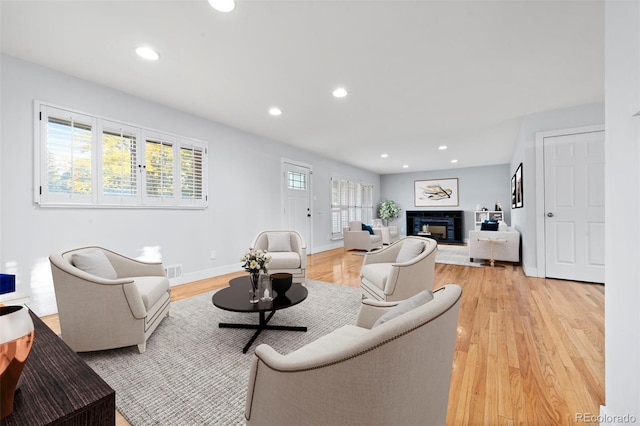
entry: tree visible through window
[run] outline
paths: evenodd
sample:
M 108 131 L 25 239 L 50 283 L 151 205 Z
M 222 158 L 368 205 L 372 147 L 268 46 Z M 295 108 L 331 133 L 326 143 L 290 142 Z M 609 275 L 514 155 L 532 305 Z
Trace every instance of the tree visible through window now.
M 57 193 L 91 195 L 92 191 L 92 128 L 91 124 L 74 121 L 72 117 L 68 119 L 53 117 L 49 117 L 47 123 L 48 142 L 47 147 L 47 175 L 48 191 Z
M 36 102 L 36 107 L 39 111 L 35 149 L 37 183 L 35 197 L 37 202 L 44 206 L 71 206 L 75 205 L 116 207 L 121 205 L 134 206 L 170 206 L 203 208 L 207 206 L 206 185 L 207 167 L 205 143 L 191 139 L 145 129 L 50 106 Z

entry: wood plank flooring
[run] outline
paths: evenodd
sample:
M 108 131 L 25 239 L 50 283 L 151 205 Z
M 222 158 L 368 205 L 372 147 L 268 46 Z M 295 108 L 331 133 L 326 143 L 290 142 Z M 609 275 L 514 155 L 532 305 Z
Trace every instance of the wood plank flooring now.
M 604 286 L 568 281 L 525 277 L 520 266 L 509 265 L 505 268 L 481 268 L 436 264 L 434 288 L 450 283 L 458 283 L 463 289 L 448 409 L 447 425 L 567 425 L 580 423 L 578 416 L 586 413 L 597 416 L 604 401 Z M 351 286 L 359 286 L 359 271 L 363 258 L 341 248 L 308 256 L 308 278 Z M 244 274 L 240 272 L 174 287 L 171 299 L 176 300 L 226 286 L 230 278 Z M 55 315 L 43 319 L 58 333 L 59 324 Z M 129 425 L 124 418 L 118 414 L 117 425 Z

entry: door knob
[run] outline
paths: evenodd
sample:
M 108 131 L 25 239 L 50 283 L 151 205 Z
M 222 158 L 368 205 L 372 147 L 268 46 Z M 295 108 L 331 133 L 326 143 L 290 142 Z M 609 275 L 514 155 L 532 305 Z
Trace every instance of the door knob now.
M 555 215 L 551 212 L 548 212 L 547 215 L 548 217 L 552 217 Z

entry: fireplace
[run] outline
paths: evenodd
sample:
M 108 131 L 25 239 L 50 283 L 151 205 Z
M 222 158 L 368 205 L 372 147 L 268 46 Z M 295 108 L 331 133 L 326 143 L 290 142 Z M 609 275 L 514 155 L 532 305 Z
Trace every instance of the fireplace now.
M 407 235 L 428 236 L 438 241 L 454 243 L 463 243 L 462 229 L 463 221 L 463 211 L 406 211 L 407 229 Z

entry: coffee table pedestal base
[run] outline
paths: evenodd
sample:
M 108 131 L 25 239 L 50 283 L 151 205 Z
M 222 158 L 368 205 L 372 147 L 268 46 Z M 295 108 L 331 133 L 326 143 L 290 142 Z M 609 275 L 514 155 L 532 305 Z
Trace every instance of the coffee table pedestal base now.
M 295 331 L 306 332 L 308 327 L 298 326 L 270 325 L 268 323 L 276 311 L 271 311 L 265 319 L 265 312 L 259 312 L 259 324 L 226 323 L 219 323 L 219 328 L 228 328 L 251 329 L 256 329 L 256 331 L 241 352 L 246 353 L 258 336 L 263 330 L 278 330 Z

